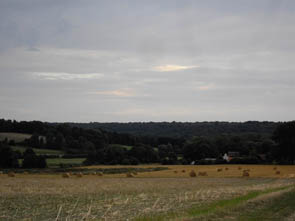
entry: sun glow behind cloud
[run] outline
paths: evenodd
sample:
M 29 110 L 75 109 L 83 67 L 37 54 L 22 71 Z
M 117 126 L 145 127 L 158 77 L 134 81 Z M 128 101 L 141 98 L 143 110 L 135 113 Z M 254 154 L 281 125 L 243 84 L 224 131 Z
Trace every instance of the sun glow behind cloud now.
M 131 97 L 135 96 L 135 92 L 131 89 L 130 88 L 127 88 L 123 89 L 114 90 L 102 91 L 97 91 L 90 94 L 102 95 L 116 97 Z
M 190 69 L 194 68 L 198 68 L 200 66 L 189 66 L 173 65 L 165 65 L 161 66 L 157 66 L 153 68 L 154 71 L 165 72 L 176 71 Z

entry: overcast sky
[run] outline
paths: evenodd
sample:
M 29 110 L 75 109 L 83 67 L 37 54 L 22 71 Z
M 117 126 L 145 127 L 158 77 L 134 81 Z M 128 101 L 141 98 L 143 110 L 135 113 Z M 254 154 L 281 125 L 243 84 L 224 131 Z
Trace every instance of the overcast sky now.
M 294 120 L 295 108 L 295 0 L 289 0 L 123 0 L 0 0 L 0 118 L 23 120 L 36 120 L 60 122 L 72 121 L 79 122 L 97 121 L 101 122 L 156 121 L 239 121 L 256 120 L 283 121 Z

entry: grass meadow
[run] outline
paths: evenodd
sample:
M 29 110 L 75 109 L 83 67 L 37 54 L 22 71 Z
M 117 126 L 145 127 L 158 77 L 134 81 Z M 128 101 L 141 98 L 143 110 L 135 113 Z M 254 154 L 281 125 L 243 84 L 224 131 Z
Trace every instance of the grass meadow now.
M 62 173 L 48 174 L 41 173 L 37 174 L 16 173 L 14 177 L 10 177 L 6 174 L 0 174 L 0 220 L 208 220 L 263 220 L 270 217 L 280 221 L 282 217 L 292 219 L 295 207 L 294 177 L 295 171 L 295 166 L 230 165 L 184 166 L 170 166 L 165 170 L 132 173 L 130 178 L 125 173 L 117 174 L 96 174 L 77 176 L 73 174 L 66 178 L 62 178 Z M 140 165 L 138 166 L 102 166 L 88 167 L 82 169 L 111 169 L 130 168 L 145 169 L 155 167 L 155 165 Z M 196 171 L 197 177 L 189 177 L 190 170 Z M 242 177 L 243 170 L 249 171 L 250 177 Z M 207 176 L 198 176 L 199 172 L 207 172 Z M 281 171 L 278 175 L 276 171 Z

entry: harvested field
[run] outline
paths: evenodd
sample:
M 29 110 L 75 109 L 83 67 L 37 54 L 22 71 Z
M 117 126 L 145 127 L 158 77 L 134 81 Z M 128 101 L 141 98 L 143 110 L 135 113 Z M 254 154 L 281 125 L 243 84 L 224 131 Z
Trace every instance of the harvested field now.
M 281 172 L 277 175 L 273 169 L 274 165 L 165 165 L 168 169 L 164 170 L 154 171 L 151 172 L 147 171 L 143 171 L 137 176 L 142 178 L 147 177 L 152 178 L 168 178 L 189 177 L 189 172 L 193 170 L 197 174 L 200 172 L 207 172 L 208 177 L 218 177 L 222 178 L 227 177 L 229 178 L 234 177 L 241 177 L 244 171 L 250 173 L 250 177 L 254 177 L 261 178 L 259 177 L 270 178 L 290 178 L 295 172 L 295 166 L 283 165 L 277 166 L 277 170 Z M 127 166 L 97 166 L 85 167 L 91 169 L 106 169 L 114 168 L 112 169 L 134 168 L 139 168 L 146 169 L 150 168 L 163 167 L 160 165 L 149 165 Z M 114 174 L 110 177 L 124 177 L 124 174 Z M 186 173 L 182 173 L 183 170 L 188 172 Z M 173 172 L 175 171 L 180 171 L 177 173 Z M 243 168 L 240 171 L 239 168 Z
M 65 180 L 60 174 L 55 175 L 43 174 L 19 174 L 15 177 L 9 177 L 5 174 L 0 174 L 0 220 L 55 220 L 57 216 L 61 220 L 80 220 L 84 219 L 91 220 L 140 220 L 144 217 L 152 221 L 154 216 L 174 213 L 181 214 L 193 207 L 208 205 L 217 201 L 230 199 L 248 194 L 254 191 L 264 191 L 273 188 L 281 188 L 295 184 L 295 179 L 289 178 L 274 174 L 273 166 L 243 166 L 243 169 L 251 168 L 251 176 L 246 178 L 241 177 L 241 172 L 236 165 L 227 165 L 228 171 L 217 172 L 217 168 L 223 168 L 222 164 L 217 166 L 168 166 L 169 170 L 141 172 L 134 177 L 126 177 L 126 173 L 116 174 L 105 174 L 101 176 L 95 175 L 71 176 Z M 294 174 L 295 167 L 289 166 L 279 166 L 280 171 L 284 171 L 283 174 Z M 207 171 L 208 176 L 189 177 L 189 173 L 193 168 L 196 173 Z M 263 167 L 269 172 L 269 177 L 258 177 Z M 99 168 L 120 168 L 124 166 L 102 166 Z M 180 171 L 185 170 L 189 172 L 174 174 L 174 170 Z M 152 167 L 141 165 L 136 168 L 145 168 Z

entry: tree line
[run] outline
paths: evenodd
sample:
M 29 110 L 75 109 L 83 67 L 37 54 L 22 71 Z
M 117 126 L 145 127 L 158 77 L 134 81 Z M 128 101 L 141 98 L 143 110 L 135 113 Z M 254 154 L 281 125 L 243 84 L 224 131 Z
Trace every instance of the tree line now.
M 30 147 L 62 150 L 67 154 L 74 157 L 83 155 L 87 157 L 85 164 L 130 164 L 151 163 L 174 164 L 188 164 L 194 161 L 199 164 L 206 163 L 225 163 L 222 157 L 224 153 L 235 151 L 240 153 L 241 157 L 233 160 L 232 163 L 276 163 L 293 164 L 295 159 L 295 121 L 281 123 L 269 123 L 262 122 L 260 126 L 258 122 L 247 124 L 247 127 L 252 124 L 255 129 L 248 128 L 241 133 L 213 133 L 209 135 L 201 135 L 190 136 L 187 138 L 180 135 L 174 137 L 164 136 L 142 136 L 124 133 L 120 133 L 101 129 L 87 129 L 63 123 L 57 124 L 36 121 L 28 122 L 20 122 L 0 119 L 0 132 L 11 132 L 28 133 L 32 134 L 31 138 L 27 139 L 18 145 Z M 258 128 L 263 128 L 266 124 L 268 129 L 259 129 L 263 131 L 262 133 L 254 132 Z M 4 146 L 14 145 L 15 143 L 6 141 L 6 144 L 2 144 L 1 150 Z M 206 162 L 206 158 L 217 159 L 214 161 Z M 271 132 L 270 125 L 276 125 Z M 7 154 L 7 158 L 11 159 L 11 153 Z

